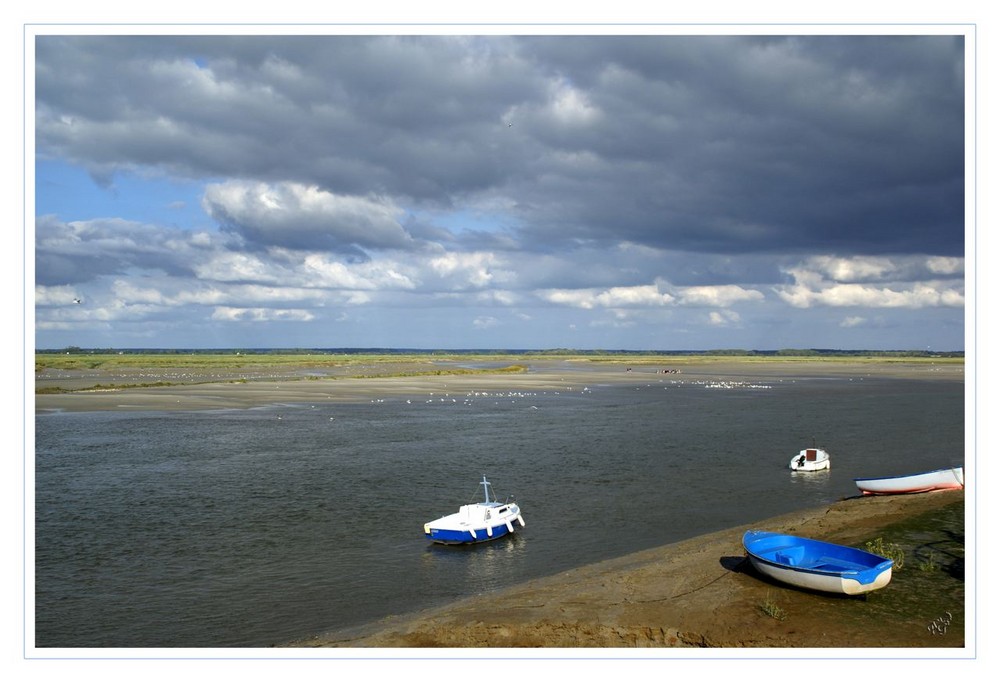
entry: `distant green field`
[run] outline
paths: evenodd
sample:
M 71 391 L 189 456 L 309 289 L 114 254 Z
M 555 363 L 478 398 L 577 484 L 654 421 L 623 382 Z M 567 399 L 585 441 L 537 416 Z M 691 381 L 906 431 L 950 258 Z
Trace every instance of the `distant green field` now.
M 101 390 L 115 390 L 222 382 L 250 382 L 285 374 L 284 380 L 323 380 L 434 376 L 518 374 L 529 371 L 528 363 L 557 360 L 583 363 L 682 368 L 712 363 L 743 364 L 765 364 L 811 362 L 838 364 L 964 364 L 962 356 L 933 357 L 916 355 L 810 354 L 789 354 L 686 353 L 674 355 L 661 353 L 583 352 L 559 351 L 503 353 L 445 352 L 330 353 L 318 352 L 161 352 L 42 352 L 35 355 L 35 372 L 81 372 L 79 379 L 50 378 L 36 386 L 36 394 L 54 394 Z M 93 374 L 107 376 L 98 383 L 88 385 L 83 378 Z M 316 375 L 301 375 L 302 371 L 316 371 Z
M 50 371 L 105 375 L 118 381 L 85 384 L 65 378 L 51 379 L 36 387 L 35 394 L 55 394 L 88 391 L 163 387 L 221 382 L 240 383 L 260 380 L 262 375 L 269 380 L 287 371 L 284 381 L 353 379 L 488 374 L 515 374 L 528 371 L 527 365 L 516 363 L 481 368 L 441 365 L 441 357 L 389 355 L 257 354 L 246 355 L 193 353 L 189 354 L 44 354 L 36 354 L 35 373 Z M 134 381 L 136 376 L 159 375 L 167 379 Z M 315 370 L 319 375 L 299 375 L 302 370 Z
M 952 355 L 943 356 L 879 353 L 823 354 L 804 353 L 800 355 L 786 352 L 771 354 L 739 353 L 669 354 L 578 352 L 481 353 L 464 352 L 451 354 L 445 352 L 405 353 L 227 353 L 194 352 L 188 353 L 94 353 L 44 352 L 35 354 L 35 372 L 47 369 L 72 370 L 179 369 L 253 369 L 298 367 L 305 368 L 343 368 L 378 365 L 413 365 L 449 362 L 504 362 L 519 363 L 532 360 L 572 360 L 598 363 L 665 364 L 688 365 L 720 361 L 754 363 L 793 362 L 911 363 L 964 364 L 964 357 Z
M 417 359 L 409 359 L 402 356 L 298 354 L 246 354 L 180 353 L 176 354 L 158 353 L 136 353 L 116 354 L 94 353 L 38 353 L 35 357 L 36 372 L 45 369 L 78 370 L 102 369 L 107 370 L 145 368 L 154 369 L 158 368 L 219 369 L 291 367 L 337 367 L 384 362 L 412 362 Z M 430 357 L 424 359 L 430 363 Z

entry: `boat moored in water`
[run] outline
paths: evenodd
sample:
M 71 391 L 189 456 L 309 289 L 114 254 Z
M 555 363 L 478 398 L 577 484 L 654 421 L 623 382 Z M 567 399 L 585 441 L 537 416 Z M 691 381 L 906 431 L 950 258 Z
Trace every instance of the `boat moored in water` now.
M 792 458 L 789 464 L 789 468 L 794 471 L 813 471 L 826 470 L 830 469 L 830 458 L 829 454 L 826 450 L 818 448 L 807 448 L 800 451 L 796 456 Z
M 770 578 L 796 587 L 825 592 L 852 595 L 867 593 L 886 586 L 891 580 L 893 560 L 854 548 L 812 539 L 759 530 L 746 531 L 743 537 L 743 546 L 752 566 L 761 574 Z
M 854 478 L 855 484 L 864 495 L 884 495 L 918 493 L 939 490 L 964 489 L 964 467 L 953 467 L 912 474 L 872 478 Z
M 424 525 L 425 536 L 436 543 L 447 544 L 462 544 L 477 543 L 494 540 L 515 532 L 518 527 L 524 528 L 525 524 L 518 505 L 513 502 L 500 502 L 491 496 L 491 485 L 484 474 L 481 484 L 484 490 L 484 501 L 460 506 L 459 511 L 432 521 Z

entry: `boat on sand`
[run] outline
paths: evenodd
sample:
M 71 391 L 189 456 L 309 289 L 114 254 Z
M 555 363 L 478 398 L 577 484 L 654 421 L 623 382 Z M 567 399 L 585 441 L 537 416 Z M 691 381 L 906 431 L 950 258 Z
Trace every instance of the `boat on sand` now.
M 432 521 L 424 525 L 424 532 L 426 537 L 436 543 L 445 544 L 462 544 L 477 543 L 494 540 L 515 532 L 518 527 L 524 528 L 525 524 L 518 505 L 513 502 L 499 502 L 495 497 L 495 493 L 491 498 L 491 485 L 484 474 L 481 484 L 484 491 L 484 501 L 460 506 L 459 511 Z
M 885 495 L 919 493 L 931 491 L 958 489 L 964 488 L 964 467 L 953 467 L 912 474 L 881 477 L 875 478 L 854 478 L 855 484 L 864 495 Z
M 797 587 L 812 590 L 849 595 L 856 595 L 874 591 L 887 585 L 891 580 L 893 560 L 855 548 L 812 539 L 761 530 L 750 530 L 743 535 L 743 546 L 752 566 L 761 574 L 772 579 Z

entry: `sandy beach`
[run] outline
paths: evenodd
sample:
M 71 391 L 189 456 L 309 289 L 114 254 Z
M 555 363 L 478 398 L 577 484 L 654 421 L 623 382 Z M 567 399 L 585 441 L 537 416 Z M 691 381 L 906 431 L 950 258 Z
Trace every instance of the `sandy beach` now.
M 747 527 L 781 531 L 862 547 L 865 540 L 877 537 L 894 524 L 954 506 L 964 507 L 964 490 L 897 496 L 850 498 L 825 507 L 772 518 L 751 527 L 741 526 L 554 575 L 492 594 L 474 596 L 454 604 L 416 614 L 395 616 L 358 630 L 320 634 L 287 645 L 291 647 L 408 648 L 692 648 L 960 648 L 964 646 L 964 604 L 917 606 L 906 616 L 888 607 L 890 601 L 907 601 L 904 573 L 921 571 L 913 566 L 899 571 L 889 587 L 866 597 L 829 596 L 780 586 L 755 574 L 745 561 L 740 539 Z M 781 610 L 781 619 L 766 615 L 760 607 L 769 601 Z M 952 627 L 943 632 L 930 625 L 946 618 Z M 940 529 L 941 535 L 963 534 L 963 528 Z
M 895 575 L 889 587 L 865 598 L 843 598 L 790 589 L 758 577 L 746 563 L 740 540 L 746 528 L 767 528 L 854 546 L 892 531 L 894 525 L 952 511 L 948 523 L 932 529 L 928 544 L 961 538 L 961 557 L 951 557 L 951 569 L 964 573 L 964 490 L 900 496 L 850 498 L 822 508 L 802 511 L 576 569 L 417 614 L 397 615 L 355 630 L 306 635 L 282 648 L 822 648 L 965 648 L 965 592 L 955 602 L 921 601 L 905 576 L 920 571 L 912 566 Z M 492 390 L 568 391 L 604 383 L 794 381 L 796 377 L 837 377 L 860 381 L 876 375 L 928 380 L 964 381 L 963 363 L 815 361 L 671 361 L 661 364 L 595 363 L 546 360 L 527 362 L 527 371 L 515 374 L 426 375 L 427 364 L 370 368 L 343 368 L 314 375 L 307 366 L 247 374 L 232 370 L 216 375 L 204 370 L 158 377 L 169 385 L 87 389 L 99 385 L 136 385 L 156 380 L 158 370 L 134 370 L 129 373 L 45 371 L 36 374 L 36 389 L 58 387 L 84 390 L 36 394 L 35 413 L 51 411 L 244 409 L 270 405 L 373 400 L 380 396 Z M 774 605 L 779 616 L 768 616 L 762 606 Z M 901 613 L 894 608 L 894 600 L 908 605 Z M 950 627 L 934 629 L 946 619 Z M 907 549 L 919 556 L 920 546 Z

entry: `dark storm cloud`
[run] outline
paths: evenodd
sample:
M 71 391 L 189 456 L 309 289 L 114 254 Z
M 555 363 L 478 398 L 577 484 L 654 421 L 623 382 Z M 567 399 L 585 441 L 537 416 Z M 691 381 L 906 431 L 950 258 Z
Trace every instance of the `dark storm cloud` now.
M 51 286 L 79 284 L 93 280 L 99 277 L 151 272 L 190 278 L 195 274 L 192 266 L 201 258 L 200 254 L 211 242 L 222 247 L 224 240 L 203 234 L 195 235 L 118 219 L 104 219 L 66 223 L 51 216 L 43 216 L 36 219 L 35 276 L 37 284 Z
M 477 47 L 462 39 L 338 38 L 122 38 L 39 39 L 39 130 L 45 146 L 87 165 L 154 164 L 182 174 L 316 183 L 335 193 L 387 193 L 446 202 L 450 194 L 489 187 L 498 176 L 497 165 L 483 152 L 487 130 L 500 131 L 503 110 L 531 85 L 533 77 L 503 54 L 490 55 L 490 46 Z M 96 88 L 108 94 L 100 106 L 84 101 Z
M 103 178 L 117 170 L 152 167 L 181 176 L 299 184 L 341 197 L 382 197 L 396 206 L 449 207 L 494 200 L 516 219 L 519 248 L 544 251 L 575 245 L 628 242 L 673 250 L 731 254 L 768 251 L 858 254 L 909 253 L 960 255 L 964 249 L 964 110 L 962 38 L 947 36 L 696 37 L 692 36 L 360 37 L 86 37 L 40 37 L 37 42 L 37 142 L 40 154 L 66 157 Z M 257 228 L 238 222 L 243 236 L 288 246 L 324 233 L 315 225 Z M 394 247 L 409 237 L 387 223 L 376 223 Z
M 543 218 L 529 224 L 547 232 L 565 231 L 600 239 L 612 232 L 647 244 L 707 251 L 732 251 L 823 248 L 848 252 L 910 251 L 915 248 L 959 254 L 963 244 L 964 140 L 961 41 L 948 37 L 877 37 L 596 39 L 580 45 L 554 39 L 534 44 L 602 113 L 600 124 L 571 139 L 554 130 L 548 138 L 550 148 L 589 150 L 597 157 L 593 173 L 560 173 L 526 191 Z

